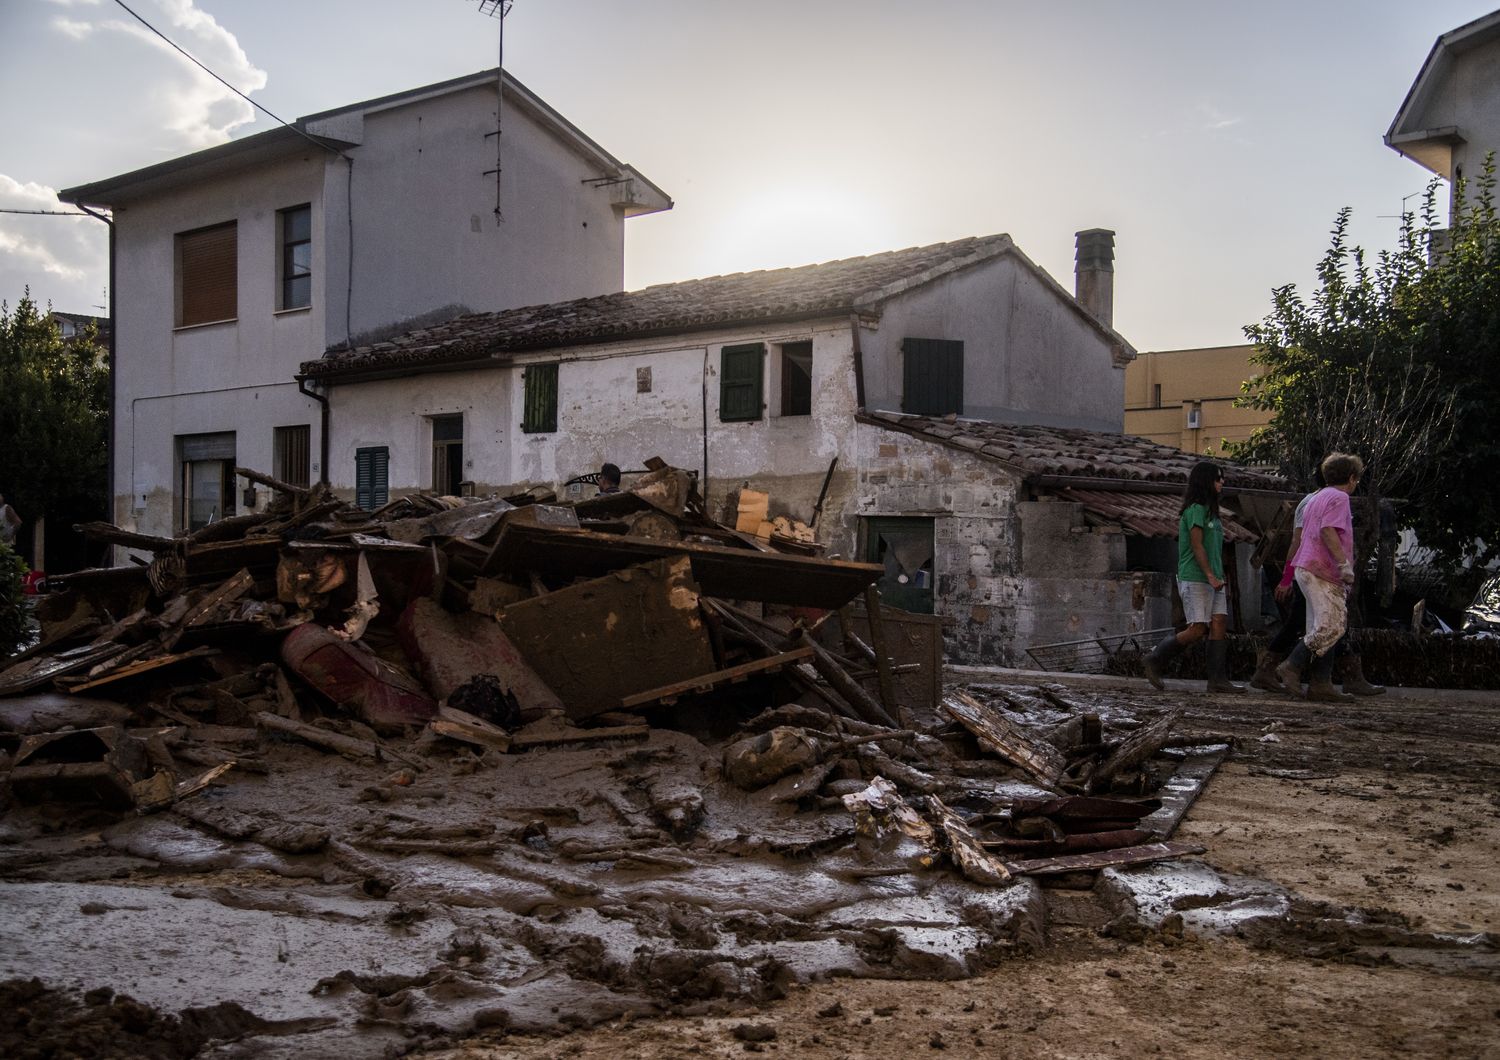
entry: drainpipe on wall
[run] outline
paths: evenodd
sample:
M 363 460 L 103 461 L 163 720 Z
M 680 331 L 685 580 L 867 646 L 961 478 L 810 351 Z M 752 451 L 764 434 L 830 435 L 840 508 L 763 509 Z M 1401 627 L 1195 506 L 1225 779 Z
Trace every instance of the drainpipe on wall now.
M 1075 297 L 1079 304 L 1104 327 L 1112 327 L 1114 255 L 1114 231 L 1105 229 L 1090 229 L 1077 232 L 1075 236 Z
M 857 410 L 863 412 L 866 407 L 863 359 L 859 328 L 859 316 L 857 312 L 850 312 L 850 325 L 855 377 Z
M 326 487 L 329 483 L 328 473 L 330 448 L 329 435 L 331 414 L 329 398 L 308 389 L 306 377 L 299 375 L 295 377 L 300 393 L 318 402 L 321 406 L 320 437 L 320 484 Z
M 116 461 L 117 457 L 115 437 L 117 392 L 116 352 L 117 332 L 116 305 L 117 301 L 116 282 L 116 242 L 114 220 L 79 202 L 79 209 L 107 224 L 109 235 L 108 267 L 109 315 L 109 340 L 107 346 L 107 364 L 109 376 L 107 409 L 106 472 L 106 519 L 112 523 L 117 522 L 114 509 Z M 116 546 L 111 545 L 106 548 L 105 563 L 112 566 L 116 561 Z

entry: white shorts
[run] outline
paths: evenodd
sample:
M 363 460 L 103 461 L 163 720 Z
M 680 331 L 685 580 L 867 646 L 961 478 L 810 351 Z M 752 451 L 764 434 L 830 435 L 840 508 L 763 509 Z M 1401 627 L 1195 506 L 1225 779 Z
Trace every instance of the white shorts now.
M 1223 585 L 1216 590 L 1206 582 L 1179 580 L 1177 584 L 1180 597 L 1182 601 L 1185 620 L 1188 624 L 1209 624 L 1213 615 L 1227 615 L 1227 594 Z

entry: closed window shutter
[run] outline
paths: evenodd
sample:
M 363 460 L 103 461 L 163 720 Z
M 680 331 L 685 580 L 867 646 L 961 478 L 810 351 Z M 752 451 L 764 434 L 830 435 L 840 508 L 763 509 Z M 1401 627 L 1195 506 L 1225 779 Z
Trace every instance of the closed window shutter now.
M 963 342 L 956 340 L 905 338 L 902 343 L 903 363 L 902 411 L 913 415 L 940 416 L 963 413 Z
M 763 401 L 762 389 L 764 345 L 759 343 L 723 347 L 721 354 L 721 367 L 720 418 L 722 422 L 760 420 Z
M 237 223 L 231 223 L 178 235 L 179 327 L 237 318 Z
M 524 403 L 522 429 L 524 433 L 549 433 L 557 431 L 558 377 L 558 364 L 530 365 L 524 371 Z
M 371 447 L 358 449 L 356 453 L 356 505 L 365 510 L 374 510 L 388 503 L 388 447 Z

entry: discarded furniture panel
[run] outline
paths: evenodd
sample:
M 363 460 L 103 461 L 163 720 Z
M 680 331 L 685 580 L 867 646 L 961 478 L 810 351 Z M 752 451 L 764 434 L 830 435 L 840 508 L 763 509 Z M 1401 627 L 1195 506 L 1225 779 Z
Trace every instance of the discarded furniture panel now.
M 1014 763 L 1044 787 L 1056 789 L 1067 764 L 1061 752 L 1050 744 L 1023 733 L 996 710 L 987 706 L 960 690 L 955 690 L 943 698 L 942 710 L 976 736 L 982 747 Z
M 281 651 L 282 659 L 293 672 L 337 705 L 354 711 L 369 724 L 378 729 L 424 724 L 436 713 L 436 704 L 421 685 L 406 674 L 379 657 L 361 642 L 341 640 L 325 627 L 309 622 L 294 629 L 284 640 Z
M 500 626 L 542 680 L 562 702 L 570 718 L 580 719 L 618 708 L 626 697 L 705 674 L 716 668 L 688 558 L 679 556 L 633 567 L 512 605 L 501 614 Z
M 503 729 L 467 712 L 448 706 L 442 706 L 429 724 L 429 729 L 438 735 L 502 752 L 508 751 L 511 744 L 511 735 Z
M 895 699 L 908 710 L 926 714 L 937 710 L 943 694 L 943 648 L 942 621 L 941 617 L 905 611 L 882 602 L 880 611 L 887 653 L 891 663 Z M 848 615 L 852 632 L 873 646 L 875 639 L 865 607 L 855 604 L 842 614 Z M 914 665 L 917 669 L 905 669 Z
M 403 648 L 421 673 L 430 692 L 441 701 L 479 674 L 493 674 L 515 699 L 523 717 L 532 718 L 549 711 L 563 710 L 563 703 L 532 668 L 494 619 L 476 613 L 452 614 L 431 598 L 422 597 L 412 601 L 403 613 L 397 627 Z
M 42 687 L 59 677 L 85 670 L 127 652 L 126 645 L 107 642 L 90 644 L 48 655 L 37 656 L 12 665 L 0 673 L 0 696 L 12 695 Z
M 564 581 L 577 577 L 598 577 L 611 571 L 665 557 L 683 555 L 691 560 L 693 577 L 704 594 L 714 597 L 835 609 L 850 601 L 881 575 L 881 568 L 875 565 L 807 557 L 683 541 L 672 542 L 611 535 L 584 530 L 562 530 L 506 523 L 497 542 L 493 569 L 523 576 L 529 572 Z

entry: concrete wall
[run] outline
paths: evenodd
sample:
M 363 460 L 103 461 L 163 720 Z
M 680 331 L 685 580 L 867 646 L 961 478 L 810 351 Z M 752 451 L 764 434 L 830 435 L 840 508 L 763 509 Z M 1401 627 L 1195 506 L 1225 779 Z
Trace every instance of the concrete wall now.
M 1242 441 L 1271 420 L 1270 412 L 1234 407 L 1243 382 L 1254 377 L 1256 368 L 1249 360 L 1255 346 L 1246 344 L 1224 347 L 1143 352 L 1125 369 L 1124 432 L 1195 453 L 1224 453 L 1226 441 Z M 1198 411 L 1198 428 L 1189 427 L 1189 412 Z
M 1412 129 L 1430 129 L 1456 125 L 1464 142 L 1452 146 L 1452 175 L 1474 179 L 1480 175 L 1485 156 L 1490 151 L 1500 152 L 1500 40 L 1495 40 L 1453 56 L 1452 65 L 1421 112 L 1407 123 Z
M 1095 531 L 1085 524 L 1080 505 L 1053 501 L 1024 501 L 1019 479 L 1001 467 L 968 454 L 863 423 L 858 426 L 859 494 L 851 516 L 922 516 L 934 518 L 935 613 L 944 619 L 945 654 L 951 662 L 982 665 L 1029 666 L 1026 646 L 1137 632 L 1171 624 L 1170 579 L 1164 575 L 1126 572 L 1124 537 Z
M 1113 365 L 1109 342 L 1071 306 L 1014 258 L 1003 257 L 916 289 L 885 305 L 877 328 L 862 332 L 868 406 L 900 412 L 903 382 L 902 339 L 908 337 L 962 340 L 964 345 L 965 417 L 1112 431 L 1122 430 L 1124 370 Z

